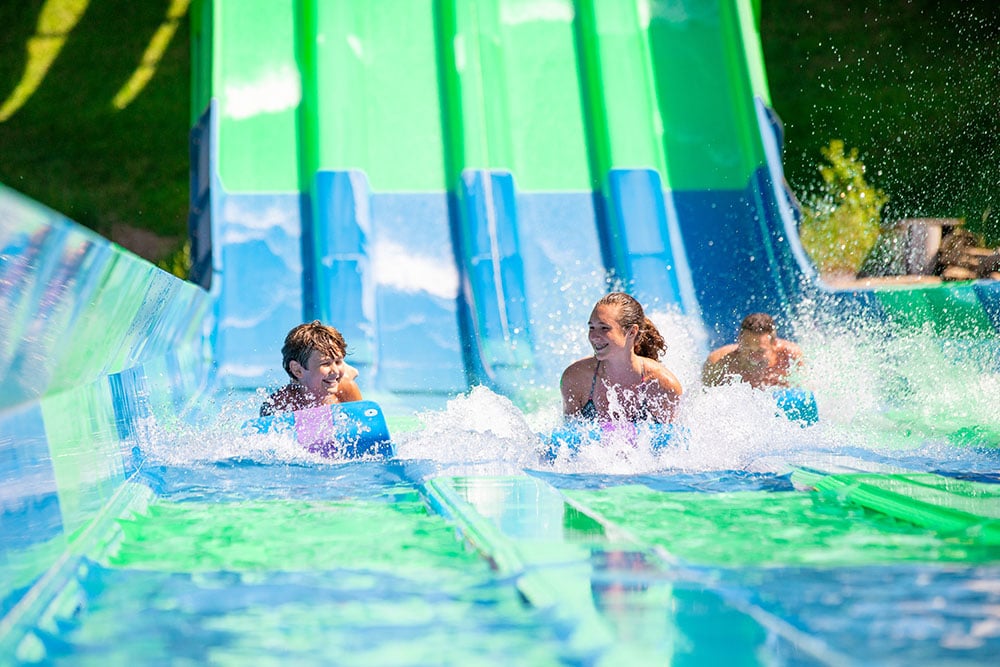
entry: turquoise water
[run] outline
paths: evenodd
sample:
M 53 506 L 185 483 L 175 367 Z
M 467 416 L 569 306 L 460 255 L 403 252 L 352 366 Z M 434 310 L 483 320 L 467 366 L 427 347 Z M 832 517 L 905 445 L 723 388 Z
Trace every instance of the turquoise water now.
M 680 415 L 688 436 L 662 452 L 635 443 L 590 443 L 575 460 L 539 461 L 542 436 L 561 422 L 553 389 L 540 387 L 533 406 L 520 405 L 483 387 L 406 413 L 386 399 L 399 458 L 391 461 L 341 462 L 320 459 L 285 438 L 239 435 L 239 423 L 254 411 L 259 396 L 223 395 L 197 423 L 151 424 L 142 447 L 142 463 L 131 484 L 142 498 L 122 510 L 16 650 L 22 664 L 522 664 L 810 665 L 815 664 L 986 665 L 1000 652 L 1000 555 L 989 508 L 1000 462 L 990 395 L 998 373 L 967 358 L 954 362 L 940 342 L 915 338 L 910 348 L 835 337 L 812 342 L 806 382 L 815 386 L 822 421 L 807 428 L 780 418 L 766 395 L 738 386 L 702 391 L 696 381 L 700 349 L 678 334 L 684 322 L 665 318 L 663 328 L 674 333 L 670 364 L 689 388 Z M 983 514 L 966 530 L 915 524 L 856 502 L 848 493 L 810 490 L 811 479 L 851 471 L 916 471 L 968 482 Z

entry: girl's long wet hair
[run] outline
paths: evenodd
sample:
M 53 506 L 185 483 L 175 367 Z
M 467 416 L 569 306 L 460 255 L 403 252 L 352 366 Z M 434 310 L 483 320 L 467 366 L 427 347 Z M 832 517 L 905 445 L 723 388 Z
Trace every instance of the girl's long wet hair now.
M 618 307 L 617 323 L 624 329 L 628 329 L 633 325 L 639 325 L 634 350 L 637 355 L 657 360 L 667 350 L 667 344 L 655 325 L 645 315 L 642 305 L 630 295 L 622 292 L 612 292 L 601 298 L 596 305 L 609 305 Z

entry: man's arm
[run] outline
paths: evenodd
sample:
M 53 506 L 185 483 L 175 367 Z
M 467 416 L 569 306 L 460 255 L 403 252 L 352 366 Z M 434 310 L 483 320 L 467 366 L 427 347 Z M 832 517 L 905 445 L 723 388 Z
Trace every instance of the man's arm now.
M 717 349 L 710 353 L 702 369 L 702 381 L 705 386 L 717 386 L 724 383 L 729 372 L 728 356 L 737 349 L 737 344 L 730 344 Z
M 803 355 L 800 347 L 795 343 L 791 341 L 783 339 L 779 339 L 779 345 L 788 357 L 797 364 L 801 364 Z
M 779 339 L 778 344 L 779 353 L 783 359 L 781 371 L 787 383 L 792 382 L 799 385 L 802 381 L 800 374 L 804 371 L 805 367 L 802 350 L 797 344 L 787 340 Z M 791 376 L 791 380 L 787 379 Z

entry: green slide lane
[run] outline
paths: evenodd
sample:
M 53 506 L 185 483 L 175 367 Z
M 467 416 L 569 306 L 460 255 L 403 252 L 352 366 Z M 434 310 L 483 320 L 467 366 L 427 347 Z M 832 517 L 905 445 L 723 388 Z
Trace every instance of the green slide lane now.
M 590 189 L 584 121 L 580 99 L 574 43 L 572 2 L 561 0 L 543 4 L 497 0 L 475 3 L 451 0 L 440 3 L 439 19 L 441 63 L 444 83 L 442 109 L 448 125 L 449 183 L 454 185 L 463 169 L 507 170 L 514 174 L 519 191 L 583 190 Z
M 122 539 L 106 558 L 110 566 L 172 572 L 227 571 L 320 571 L 341 568 L 360 567 L 373 570 L 387 570 L 400 575 L 423 575 L 455 576 L 477 564 L 478 558 L 465 549 L 452 530 L 442 519 L 429 515 L 420 499 L 390 503 L 351 501 L 336 502 L 252 501 L 233 503 L 174 503 L 160 500 L 130 518 L 120 520 Z
M 613 167 L 645 167 L 657 170 L 663 178 L 666 171 L 661 138 L 663 131 L 657 116 L 657 102 L 651 80 L 649 39 L 637 4 L 586 0 L 578 4 L 579 48 L 583 65 L 585 104 L 590 119 L 592 155 L 595 173 L 605 174 Z
M 433 3 L 427 0 L 388 0 L 376 3 L 339 0 L 318 2 L 314 0 L 294 4 L 296 19 L 296 40 L 301 55 L 303 95 L 298 142 L 304 174 L 308 180 L 317 170 L 364 170 L 375 191 L 427 192 L 445 190 L 443 152 Z
M 667 164 L 667 183 L 673 190 L 740 190 L 746 186 L 750 174 L 764 163 L 759 130 L 753 106 L 754 94 L 767 100 L 757 33 L 749 28 L 757 23 L 740 22 L 741 12 L 746 13 L 749 2 L 719 2 L 714 4 L 689 0 L 679 3 L 662 1 L 650 2 L 649 36 L 655 91 L 663 126 L 663 141 Z
M 913 511 L 905 514 L 887 511 L 888 503 L 856 503 L 860 490 L 845 500 L 836 495 L 798 492 L 667 493 L 638 486 L 624 486 L 595 491 L 566 491 L 568 498 L 609 523 L 623 527 L 642 542 L 661 548 L 688 563 L 729 567 L 802 565 L 815 566 L 847 566 L 918 562 L 994 562 L 1000 559 L 991 536 L 974 532 L 937 531 L 942 521 L 899 522 L 896 518 L 915 519 L 918 503 L 912 503 Z M 815 485 L 823 489 L 835 486 L 839 476 Z
M 214 94 L 219 101 L 219 173 L 230 192 L 282 192 L 306 189 L 315 170 L 363 170 L 375 191 L 421 192 L 446 190 L 465 168 L 509 170 L 516 175 L 520 191 L 590 191 L 614 167 L 658 170 L 665 185 L 677 189 L 742 188 L 763 157 L 750 100 L 768 93 L 759 59 L 745 56 L 758 42 L 757 34 L 739 19 L 751 3 L 649 3 L 648 7 L 614 0 L 555 0 L 541 4 L 519 0 L 458 1 L 388 0 L 375 4 L 349 1 L 245 0 L 235 12 L 220 3 L 198 3 L 195 31 L 210 31 L 215 49 L 212 73 L 195 76 L 195 109 Z M 670 21 L 671 12 L 708 12 L 707 21 Z M 704 78 L 722 70 L 726 80 Z M 204 37 L 193 48 L 206 49 Z
M 302 92 L 295 49 L 295 25 L 292 1 L 246 0 L 237 11 L 225 11 L 221 3 L 206 3 L 213 12 L 210 23 L 213 60 L 210 89 L 218 101 L 219 145 L 217 149 L 219 175 L 224 187 L 233 192 L 294 192 L 300 190 L 298 142 L 299 106 Z

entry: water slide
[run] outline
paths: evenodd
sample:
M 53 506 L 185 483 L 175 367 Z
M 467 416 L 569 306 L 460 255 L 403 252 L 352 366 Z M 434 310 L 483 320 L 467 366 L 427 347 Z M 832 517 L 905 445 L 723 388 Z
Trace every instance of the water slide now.
M 899 319 L 959 320 L 956 329 L 978 337 L 1000 328 L 997 290 L 990 286 L 892 291 L 856 290 L 837 295 L 823 288 L 798 243 L 795 208 L 785 189 L 780 160 L 780 127 L 770 109 L 753 2 L 548 2 L 291 2 L 196 4 L 193 15 L 197 123 L 193 146 L 197 279 L 216 295 L 216 352 L 223 381 L 251 388 L 274 380 L 275 354 L 284 333 L 298 321 L 318 318 L 341 328 L 371 387 L 390 392 L 455 393 L 480 382 L 512 394 L 556 376 L 565 362 L 566 339 L 579 329 L 590 306 L 611 284 L 629 290 L 652 311 L 674 309 L 703 324 L 710 345 L 728 341 L 746 313 L 764 309 L 788 325 L 790 305 L 820 295 L 835 303 L 834 312 L 866 307 Z
M 878 662 L 985 664 L 995 654 L 997 525 L 995 471 L 976 478 L 888 468 L 878 457 L 782 452 L 774 473 L 718 470 L 626 476 L 621 485 L 583 475 L 491 474 L 403 459 L 378 465 L 147 458 L 152 446 L 181 449 L 171 438 L 209 440 L 219 431 L 170 426 L 243 390 L 279 381 L 278 349 L 287 328 L 313 316 L 338 325 L 374 394 L 454 396 L 481 382 L 511 395 L 553 385 L 594 302 L 611 284 L 627 287 L 652 311 L 677 311 L 715 343 L 728 338 L 748 310 L 770 310 L 791 327 L 802 302 L 822 303 L 836 317 L 855 309 L 981 344 L 998 329 L 997 291 L 989 282 L 915 289 L 825 289 L 796 244 L 794 208 L 780 177 L 780 128 L 770 112 L 752 2 L 480 2 L 219 0 L 191 5 L 193 59 L 192 216 L 196 284 L 179 281 L 16 192 L 0 187 L 3 385 L 0 389 L 0 665 L 92 660 L 226 662 L 264 656 L 295 661 L 422 664 L 483 661 L 608 664 L 628 662 L 848 664 Z
M 712 343 L 731 336 L 740 317 L 753 310 L 769 310 L 781 317 L 803 281 L 791 207 L 767 159 L 768 141 L 775 141 L 752 2 L 695 3 L 545 2 L 286 2 L 202 3 L 193 9 L 196 128 L 192 145 L 196 279 L 215 295 L 215 342 L 220 378 L 234 386 L 255 387 L 273 377 L 281 337 L 295 323 L 315 317 L 340 327 L 371 386 L 389 392 L 458 393 L 479 382 L 511 393 L 557 376 L 564 364 L 567 336 L 577 336 L 592 303 L 612 285 L 631 291 L 651 311 L 676 310 L 707 326 Z

